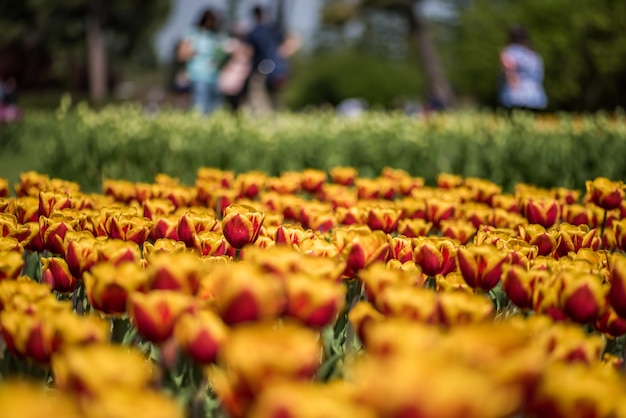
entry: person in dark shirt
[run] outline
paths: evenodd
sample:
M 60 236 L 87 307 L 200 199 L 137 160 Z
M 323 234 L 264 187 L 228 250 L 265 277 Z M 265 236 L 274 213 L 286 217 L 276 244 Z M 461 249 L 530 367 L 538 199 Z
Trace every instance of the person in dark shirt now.
M 299 40 L 292 36 L 286 36 L 282 29 L 267 19 L 266 11 L 260 6 L 255 6 L 252 11 L 255 22 L 253 29 L 247 34 L 245 41 L 252 47 L 252 70 L 250 76 L 250 103 L 253 108 L 269 107 L 274 110 L 277 106 L 277 93 L 287 85 L 290 77 L 289 64 L 287 58 L 299 48 Z M 270 96 L 265 99 L 266 105 L 262 104 L 263 99 L 258 96 Z

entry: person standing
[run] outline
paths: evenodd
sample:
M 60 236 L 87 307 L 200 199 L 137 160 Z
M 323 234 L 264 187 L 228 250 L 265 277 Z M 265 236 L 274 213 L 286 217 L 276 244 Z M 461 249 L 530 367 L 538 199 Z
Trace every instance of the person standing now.
M 278 92 L 286 86 L 290 77 L 289 64 L 287 58 L 297 51 L 300 45 L 299 39 L 293 35 L 288 36 L 275 24 L 269 21 L 265 9 L 260 6 L 255 6 L 252 11 L 255 24 L 253 28 L 246 37 L 246 42 L 252 47 L 252 69 L 249 82 L 249 103 L 258 114 L 266 111 L 275 109 L 278 105 L 277 98 Z
M 218 29 L 218 18 L 214 11 L 207 9 L 202 14 L 196 26 L 189 29 L 180 43 L 178 51 L 178 58 L 186 63 L 187 74 L 190 81 L 192 101 L 193 108 L 199 112 L 206 115 L 217 109 L 221 104 L 221 96 L 218 90 L 217 85 L 220 63 L 223 53 L 222 44 L 224 40 Z
M 515 24 L 508 30 L 508 45 L 500 52 L 500 64 L 502 72 L 502 77 L 499 90 L 499 101 L 502 106 L 508 109 L 520 109 L 538 111 L 547 107 L 548 99 L 543 85 L 544 77 L 544 66 L 542 58 L 533 48 L 525 28 Z

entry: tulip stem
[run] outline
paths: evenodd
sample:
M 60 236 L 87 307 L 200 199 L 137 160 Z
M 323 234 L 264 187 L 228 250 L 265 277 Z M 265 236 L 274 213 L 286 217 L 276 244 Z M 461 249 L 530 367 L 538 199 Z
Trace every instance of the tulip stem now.
M 602 248 L 604 241 L 604 234 L 607 217 L 607 209 L 604 209 L 603 218 L 601 227 L 600 240 L 600 244 Z

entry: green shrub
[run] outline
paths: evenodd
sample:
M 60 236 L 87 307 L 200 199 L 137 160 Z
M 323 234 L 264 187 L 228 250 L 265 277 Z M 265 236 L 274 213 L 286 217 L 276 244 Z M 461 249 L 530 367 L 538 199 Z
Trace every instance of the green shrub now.
M 558 186 L 583 189 L 586 180 L 601 176 L 617 180 L 626 178 L 626 124 L 623 117 L 613 121 L 601 114 L 587 116 L 578 121 L 565 114 L 549 123 L 536 124 L 529 114 L 517 114 L 511 119 L 486 113 L 464 113 L 439 115 L 423 119 L 412 118 L 399 114 L 371 112 L 361 118 L 349 119 L 338 117 L 330 113 L 276 114 L 264 118 L 236 117 L 226 113 L 219 113 L 207 118 L 196 117 L 187 113 L 164 111 L 155 116 L 146 116 L 138 106 L 108 107 L 98 112 L 79 105 L 75 110 L 60 109 L 57 113 L 39 114 L 33 124 L 29 119 L 9 133 L 19 137 L 41 135 L 45 138 L 39 151 L 42 171 L 50 175 L 79 182 L 85 190 L 100 190 L 103 178 L 123 178 L 135 181 L 152 181 L 155 174 L 162 172 L 178 177 L 187 184 L 192 184 L 198 167 L 209 166 L 241 172 L 257 169 L 275 175 L 285 171 L 312 168 L 327 169 L 340 165 L 355 166 L 363 177 L 377 176 L 385 166 L 404 169 L 413 175 L 424 177 L 428 184 L 434 184 L 437 174 L 443 172 L 490 179 L 510 191 L 517 182 L 525 182 L 545 187 Z

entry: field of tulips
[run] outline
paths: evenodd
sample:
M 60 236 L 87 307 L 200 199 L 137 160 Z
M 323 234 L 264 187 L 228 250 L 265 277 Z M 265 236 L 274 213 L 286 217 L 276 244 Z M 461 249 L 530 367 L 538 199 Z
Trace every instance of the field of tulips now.
M 602 177 L 587 180 L 585 190 L 517 183 L 511 194 L 489 179 L 439 173 L 434 186 L 400 168 L 385 167 L 373 177 L 363 177 L 354 166 L 337 166 L 328 170 L 306 169 L 273 175 L 260 171 L 235 172 L 206 166 L 198 169 L 192 186 L 160 172 L 150 183 L 106 178 L 99 193 L 85 193 L 77 183 L 31 171 L 23 173 L 15 186 L 0 178 L 0 415 L 4 418 L 58 417 L 69 418 L 183 417 L 320 418 L 626 418 L 625 334 L 626 329 L 626 206 L 624 182 Z
M 275 176 L 287 171 L 300 171 L 311 168 L 327 171 L 336 166 L 350 166 L 358 169 L 360 177 L 374 178 L 387 166 L 405 170 L 411 175 L 423 177 L 427 184 L 435 184 L 438 173 L 445 172 L 491 180 L 511 194 L 516 184 L 522 182 L 546 188 L 561 187 L 584 190 L 586 180 L 602 176 L 614 179 L 626 179 L 626 118 L 622 113 L 611 117 L 601 113 L 578 116 L 564 114 L 538 119 L 523 113 L 508 118 L 486 112 L 460 112 L 437 115 L 422 119 L 393 113 L 371 112 L 360 118 L 341 118 L 329 112 L 279 113 L 268 118 L 236 117 L 227 113 L 214 114 L 209 118 L 198 118 L 186 112 L 164 111 L 151 115 L 138 106 L 112 106 L 97 111 L 83 105 L 72 106 L 66 99 L 56 112 L 30 112 L 21 124 L 0 128 L 0 157 L 5 146 L 35 150 L 26 167 L 13 172 L 32 170 L 79 183 L 85 192 L 99 192 L 104 178 L 122 178 L 135 182 L 151 182 L 159 172 L 179 178 L 183 184 L 193 184 L 195 172 L 202 167 L 214 167 L 240 174 L 254 169 Z M 0 158 L 0 177 L 10 174 L 2 174 Z

